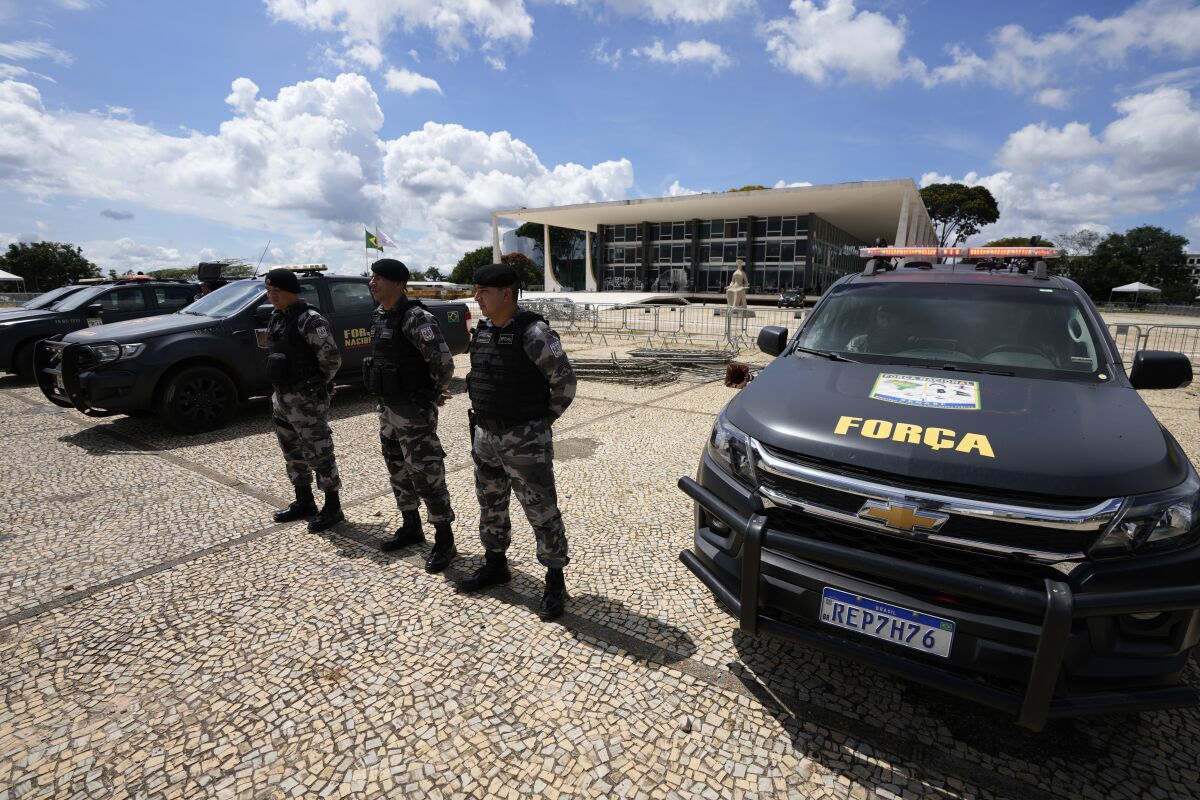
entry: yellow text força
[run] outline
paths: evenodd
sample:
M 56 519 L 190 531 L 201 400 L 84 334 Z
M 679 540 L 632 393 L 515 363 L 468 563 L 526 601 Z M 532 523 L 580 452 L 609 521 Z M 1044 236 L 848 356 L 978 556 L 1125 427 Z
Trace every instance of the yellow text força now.
M 976 453 L 987 458 L 994 458 L 994 452 L 988 438 L 983 434 L 965 433 L 960 436 L 953 430 L 940 427 L 926 427 L 909 423 L 894 423 L 888 420 L 868 419 L 851 416 L 841 416 L 834 429 L 835 434 L 844 436 L 856 432 L 865 438 L 884 439 L 915 445 L 923 445 L 935 451 L 950 449 L 964 453 Z

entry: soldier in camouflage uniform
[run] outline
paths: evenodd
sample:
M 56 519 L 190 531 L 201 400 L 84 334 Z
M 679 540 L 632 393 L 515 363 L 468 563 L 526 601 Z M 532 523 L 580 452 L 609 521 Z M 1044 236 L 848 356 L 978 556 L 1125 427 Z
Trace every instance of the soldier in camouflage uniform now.
M 431 573 L 444 571 L 457 554 L 451 526 L 454 516 L 445 479 L 444 452 L 437 434 L 438 408 L 449 396 L 447 389 L 454 371 L 453 359 L 435 317 L 420 302 L 405 295 L 410 272 L 401 261 L 384 258 L 372 264 L 371 290 L 379 304 L 372 327 L 372 355 L 364 364 L 364 383 L 379 399 L 380 439 L 397 505 L 402 515 L 402 525 L 381 547 L 385 552 L 424 542 L 419 512 L 419 498 L 425 501 L 428 521 L 435 526 L 435 542 L 424 568 Z
M 510 265 L 492 264 L 475 272 L 475 299 L 488 322 L 478 324 L 470 345 L 471 369 L 467 382 L 472 406 L 472 452 L 477 496 L 481 507 L 480 536 L 486 551 L 484 566 L 459 584 L 460 591 L 471 592 L 512 579 L 505 554 L 510 542 L 509 497 L 513 488 L 537 538 L 537 559 L 547 568 L 546 585 L 537 613 L 545 621 L 556 619 L 564 612 L 566 597 L 563 569 L 569 562 L 565 532 L 558 506 L 553 469 L 552 423 L 562 415 L 575 397 L 576 377 L 559 339 L 543 317 L 517 306 L 517 273 Z
M 341 364 L 341 355 L 326 319 L 314 308 L 299 298 L 301 287 L 297 276 L 288 269 L 272 269 L 266 277 L 268 299 L 275 309 L 268 322 L 267 335 L 269 344 L 268 375 L 273 386 L 272 409 L 276 433 L 286 462 L 288 477 L 295 490 L 295 501 L 273 516 L 278 523 L 311 517 L 307 528 L 314 532 L 326 530 L 344 519 L 339 497 L 340 479 L 335 459 L 330 427 L 327 422 L 332 381 Z M 311 485 L 314 471 L 318 487 L 325 493 L 325 505 L 318 513 Z

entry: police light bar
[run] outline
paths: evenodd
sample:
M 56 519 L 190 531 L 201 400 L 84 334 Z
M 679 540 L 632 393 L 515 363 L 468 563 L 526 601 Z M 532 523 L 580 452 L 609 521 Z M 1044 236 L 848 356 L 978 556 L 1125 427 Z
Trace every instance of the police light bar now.
M 327 270 L 327 266 L 323 264 L 303 264 L 299 265 L 279 265 L 271 267 L 273 269 L 282 269 L 300 272 L 321 272 Z
M 930 258 L 972 258 L 991 259 L 1014 258 L 1060 258 L 1063 252 L 1058 248 L 1046 247 L 972 247 L 892 246 L 890 247 L 859 247 L 859 256 L 871 258 L 913 258 L 917 257 Z

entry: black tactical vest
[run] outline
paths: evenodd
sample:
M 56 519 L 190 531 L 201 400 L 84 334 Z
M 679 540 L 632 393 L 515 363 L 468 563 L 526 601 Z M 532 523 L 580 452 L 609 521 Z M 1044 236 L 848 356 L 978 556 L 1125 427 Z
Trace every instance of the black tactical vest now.
M 489 322 L 482 322 L 477 326 L 469 348 L 471 369 L 467 382 L 469 398 L 476 415 L 512 424 L 543 418 L 549 413 L 550 384 L 525 353 L 522 343 L 524 335 L 529 326 L 537 322 L 547 322 L 541 315 L 522 309 L 505 328 L 496 328 Z
M 274 386 L 288 386 L 322 377 L 322 373 L 315 353 L 298 328 L 300 317 L 312 307 L 304 301 L 298 301 L 282 312 L 276 311 L 268 326 L 268 338 L 270 345 L 270 355 L 268 359 L 269 378 Z
M 429 365 L 419 349 L 403 335 L 402 327 L 403 321 L 412 308 L 417 307 L 423 310 L 427 307 L 418 300 L 408 298 L 391 309 L 376 314 L 372 329 L 372 347 L 371 364 L 364 373 L 367 389 L 388 397 L 399 396 L 428 395 L 433 392 L 434 386 Z M 369 373 L 375 369 L 388 374 L 386 382 L 383 377 L 375 378 Z

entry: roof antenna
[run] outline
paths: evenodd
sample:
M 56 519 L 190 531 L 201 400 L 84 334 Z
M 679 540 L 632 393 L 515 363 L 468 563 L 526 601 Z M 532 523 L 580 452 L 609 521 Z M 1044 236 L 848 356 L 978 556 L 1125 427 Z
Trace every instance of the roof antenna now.
M 258 273 L 259 269 L 271 242 L 271 240 L 269 239 L 260 257 L 259 261 L 256 266 L 254 276 L 252 277 L 258 277 Z

